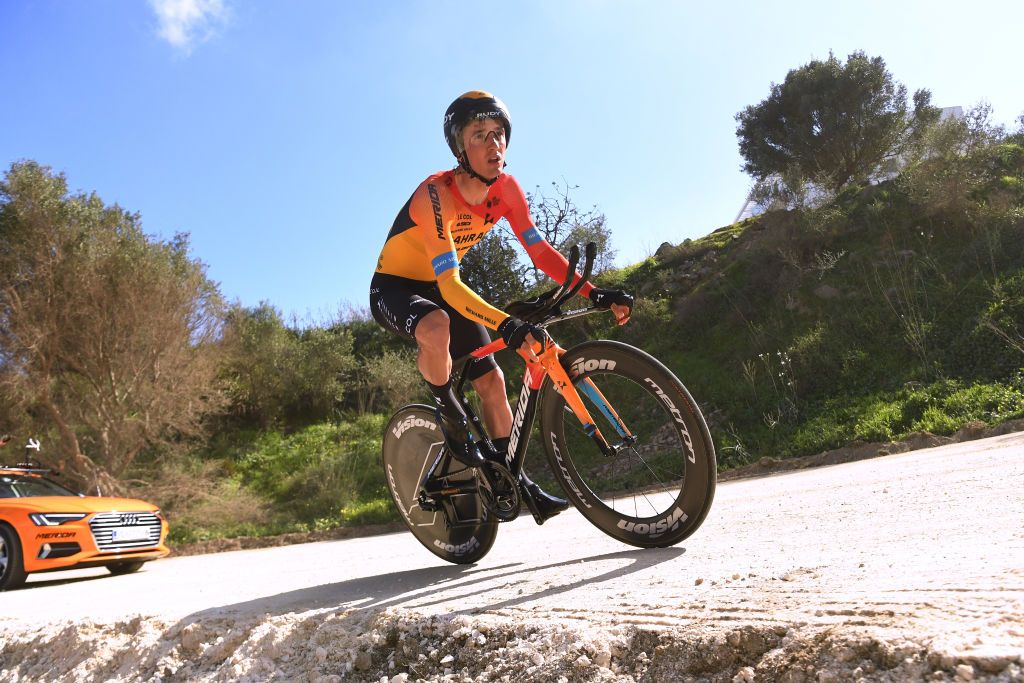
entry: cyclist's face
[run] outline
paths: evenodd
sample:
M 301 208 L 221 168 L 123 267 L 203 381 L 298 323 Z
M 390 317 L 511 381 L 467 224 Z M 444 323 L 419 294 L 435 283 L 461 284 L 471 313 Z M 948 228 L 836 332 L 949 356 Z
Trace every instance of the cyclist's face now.
M 485 119 L 471 122 L 463 131 L 463 142 L 468 161 L 473 169 L 482 176 L 488 178 L 495 178 L 500 174 L 504 166 L 504 160 L 506 147 L 505 130 L 501 121 L 497 119 Z

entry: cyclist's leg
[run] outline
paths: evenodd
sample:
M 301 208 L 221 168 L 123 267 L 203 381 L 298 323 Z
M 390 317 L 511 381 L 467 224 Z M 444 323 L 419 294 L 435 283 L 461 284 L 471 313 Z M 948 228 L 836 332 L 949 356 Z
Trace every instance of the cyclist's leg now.
M 470 379 L 474 388 L 480 396 L 484 418 L 496 449 L 503 460 L 507 460 L 507 452 L 512 424 L 512 412 L 508 402 L 504 374 L 489 356 L 485 361 L 478 361 L 471 370 Z M 524 469 L 520 472 L 519 482 L 521 496 L 526 502 L 536 520 L 539 524 L 570 507 L 567 500 L 545 492 L 540 486 L 531 480 Z M 459 334 L 460 338 L 468 338 L 474 336 L 470 330 Z M 481 328 L 477 333 L 487 335 L 483 326 L 476 325 Z M 455 324 L 453 323 L 452 337 L 456 336 Z M 476 343 L 466 352 L 483 344 Z M 462 355 L 455 351 L 453 339 L 453 355 Z
M 481 399 L 483 419 L 491 438 L 509 435 L 511 429 L 512 415 L 505 391 L 504 377 L 491 354 L 472 363 L 468 371 L 468 378 Z M 448 314 L 450 321 L 450 342 L 449 349 L 451 358 L 461 358 L 475 350 L 490 343 L 491 339 L 486 327 L 463 316 L 441 299 L 441 305 Z
M 512 422 L 512 412 L 507 397 L 505 379 L 501 369 L 497 367 L 488 368 L 485 373 L 474 378 L 471 372 L 471 383 L 474 389 L 480 397 L 482 405 L 482 417 L 492 438 L 507 438 L 511 432 Z M 485 364 L 477 362 L 477 366 Z
M 371 280 L 369 301 L 372 315 L 377 323 L 390 332 L 412 342 L 416 342 L 415 329 L 425 316 L 440 308 L 427 296 L 432 290 L 431 284 L 378 273 Z
M 454 456 L 466 465 L 477 466 L 483 464 L 484 460 L 469 431 L 468 418 L 453 390 L 450 376 L 452 363 L 449 347 L 451 336 L 449 329 L 449 316 L 445 311 L 438 309 L 425 316 L 416 328 L 415 335 L 419 349 L 418 366 L 437 405 L 439 425 Z
M 417 365 L 440 412 L 450 421 L 457 423 L 466 420 L 466 415 L 453 391 L 450 377 L 452 365 L 452 360 L 449 350 L 450 335 L 449 328 L 449 315 L 443 310 L 438 308 L 423 317 L 414 330 L 414 335 L 418 348 Z
M 449 350 L 450 335 L 449 330 L 449 315 L 438 307 L 418 321 L 414 328 L 414 339 L 418 346 L 417 365 L 419 370 L 426 381 L 433 385 L 445 385 L 450 377 L 452 364 L 452 360 Z
M 438 407 L 438 420 L 452 454 L 465 465 L 478 466 L 484 461 L 468 432 L 466 416 L 452 390 L 449 377 L 452 363 L 449 351 L 449 315 L 438 302 L 443 301 L 432 283 L 425 283 L 377 273 L 371 282 L 371 311 L 376 321 L 390 331 L 417 344 L 418 350 L 418 367 Z

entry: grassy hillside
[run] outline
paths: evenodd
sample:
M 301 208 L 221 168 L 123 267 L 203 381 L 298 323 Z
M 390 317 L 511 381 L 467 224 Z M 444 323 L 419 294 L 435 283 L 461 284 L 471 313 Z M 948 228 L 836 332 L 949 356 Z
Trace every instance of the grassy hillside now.
M 657 256 L 614 275 L 613 281 L 645 295 L 633 328 L 621 331 L 621 339 L 641 344 L 671 365 L 709 413 L 723 466 L 737 465 L 765 455 L 786 457 L 809 454 L 857 440 L 889 440 L 919 430 L 950 434 L 971 420 L 994 424 L 1024 414 L 1024 347 L 1021 343 L 1024 284 L 1024 226 L 1018 210 L 980 224 L 957 216 L 924 214 L 897 185 L 867 188 L 823 210 L 774 212 L 718 230 L 705 238 L 659 249 Z

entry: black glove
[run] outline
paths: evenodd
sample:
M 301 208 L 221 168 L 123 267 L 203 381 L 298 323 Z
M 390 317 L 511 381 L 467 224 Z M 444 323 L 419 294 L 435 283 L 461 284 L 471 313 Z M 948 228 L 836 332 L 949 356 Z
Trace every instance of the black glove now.
M 595 308 L 602 309 L 609 309 L 612 304 L 625 306 L 632 310 L 634 303 L 634 298 L 623 291 L 619 290 L 602 289 L 594 287 L 589 293 L 589 297 Z
M 509 348 L 518 349 L 524 342 L 528 334 L 532 335 L 536 341 L 542 341 L 544 334 L 542 329 L 532 324 L 510 316 L 498 326 L 497 330 Z

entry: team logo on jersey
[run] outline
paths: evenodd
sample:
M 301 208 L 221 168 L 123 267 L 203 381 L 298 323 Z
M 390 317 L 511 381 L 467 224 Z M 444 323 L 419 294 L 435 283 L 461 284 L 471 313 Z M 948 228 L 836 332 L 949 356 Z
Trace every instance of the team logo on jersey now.
M 444 272 L 457 267 L 458 263 L 456 252 L 447 252 L 436 257 L 431 261 L 435 276 L 438 277 Z
M 486 232 L 479 233 L 470 233 L 453 236 L 453 241 L 456 245 L 473 244 L 483 238 Z
M 444 229 L 439 196 L 435 185 L 431 182 L 428 186 L 428 194 L 430 198 L 434 214 L 436 231 L 438 239 L 444 239 Z

